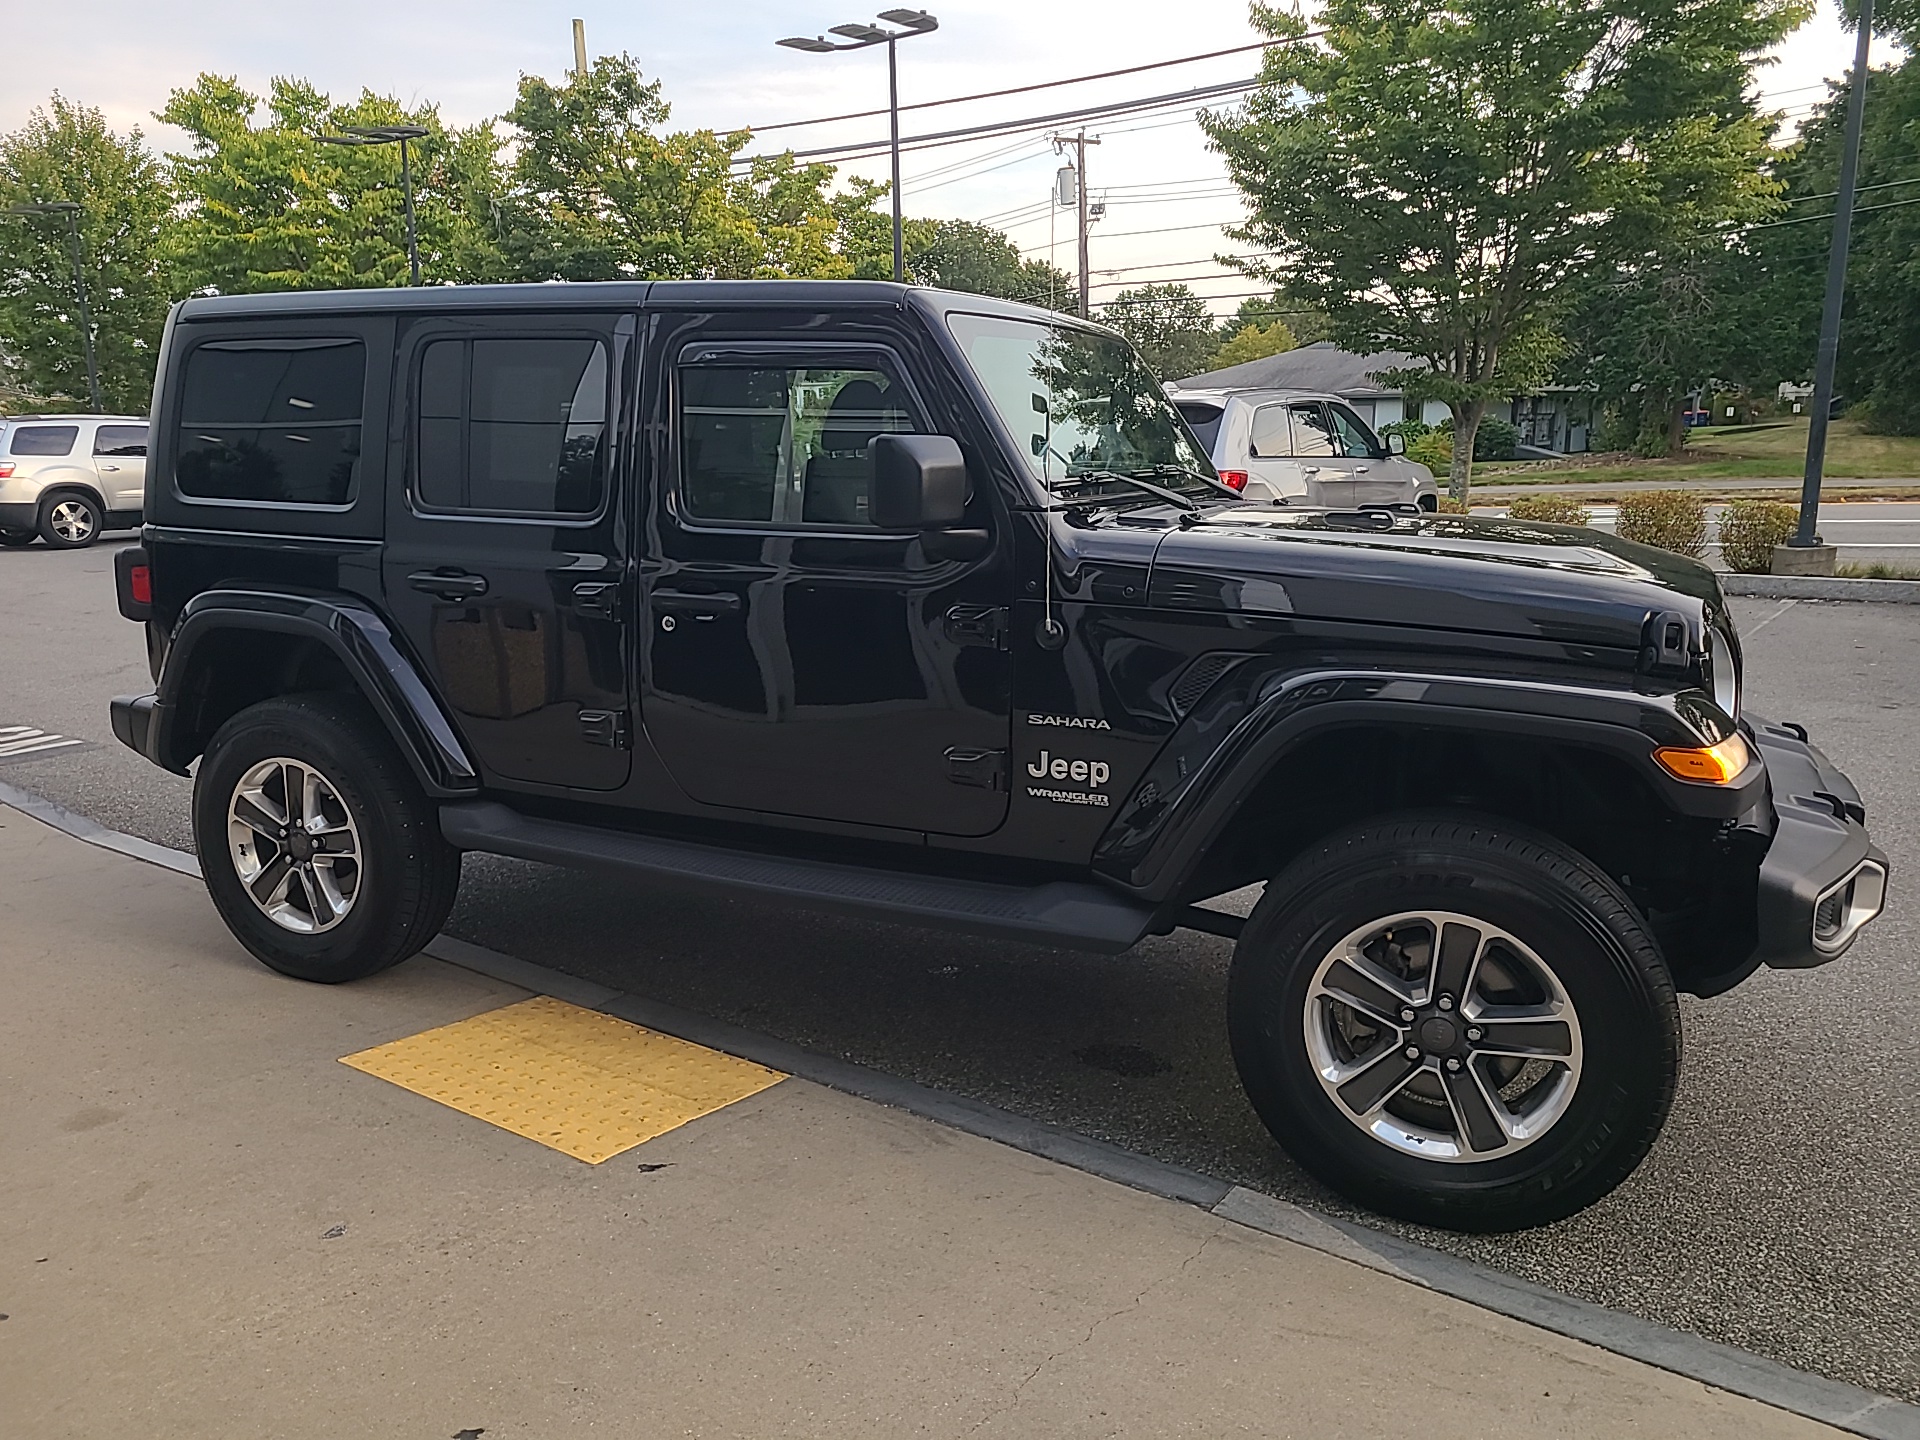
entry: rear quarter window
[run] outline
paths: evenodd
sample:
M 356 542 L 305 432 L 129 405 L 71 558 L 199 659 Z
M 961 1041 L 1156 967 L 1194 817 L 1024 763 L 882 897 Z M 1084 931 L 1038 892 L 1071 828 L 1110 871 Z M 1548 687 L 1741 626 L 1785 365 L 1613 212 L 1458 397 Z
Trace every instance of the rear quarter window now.
M 12 430 L 7 453 L 17 456 L 61 457 L 71 454 L 79 432 L 78 425 L 19 425 Z
M 1223 407 L 1195 402 L 1176 402 L 1176 407 L 1205 449 L 1211 452 L 1217 439 L 1224 412 Z
M 300 506 L 343 507 L 353 502 L 359 477 L 366 349 L 359 339 L 290 339 L 205 343 L 189 352 L 182 384 L 174 466 L 176 486 L 183 497 Z

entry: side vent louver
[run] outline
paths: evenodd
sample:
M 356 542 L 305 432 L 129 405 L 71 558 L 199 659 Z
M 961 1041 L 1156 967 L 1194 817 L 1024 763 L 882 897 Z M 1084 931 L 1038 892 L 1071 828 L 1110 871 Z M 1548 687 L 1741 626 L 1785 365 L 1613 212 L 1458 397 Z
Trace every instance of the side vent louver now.
M 1169 691 L 1169 702 L 1176 714 L 1184 716 L 1227 671 L 1246 657 L 1232 652 L 1210 652 L 1193 659 Z

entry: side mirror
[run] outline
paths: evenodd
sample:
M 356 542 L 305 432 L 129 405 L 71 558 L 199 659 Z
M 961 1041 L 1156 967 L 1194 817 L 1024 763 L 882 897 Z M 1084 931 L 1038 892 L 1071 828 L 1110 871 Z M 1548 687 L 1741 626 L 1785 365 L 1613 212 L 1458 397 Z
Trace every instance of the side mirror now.
M 873 479 L 869 514 L 873 523 L 884 530 L 946 530 L 959 526 L 964 519 L 969 490 L 966 464 L 958 443 L 949 436 L 887 433 L 876 436 L 871 444 Z
M 1405 455 L 1407 446 L 1404 435 L 1396 430 L 1384 436 L 1387 453 L 1391 455 Z

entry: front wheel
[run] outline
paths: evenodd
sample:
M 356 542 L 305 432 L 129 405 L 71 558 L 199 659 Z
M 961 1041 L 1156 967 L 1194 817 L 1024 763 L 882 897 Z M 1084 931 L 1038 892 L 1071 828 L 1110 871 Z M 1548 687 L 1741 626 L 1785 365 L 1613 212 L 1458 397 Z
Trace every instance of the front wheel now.
M 1680 1054 L 1678 1007 L 1666 964 L 1630 903 L 1600 870 L 1548 837 L 1473 819 L 1415 817 L 1369 825 L 1323 841 L 1272 881 L 1241 937 L 1231 973 L 1229 1023 L 1235 1060 L 1254 1108 L 1282 1146 L 1316 1177 L 1364 1206 L 1406 1220 L 1460 1230 L 1514 1230 L 1562 1219 L 1601 1198 L 1633 1171 L 1658 1134 L 1673 1099 Z
M 409 958 L 433 937 L 451 909 L 459 881 L 460 855 L 440 835 L 436 812 L 374 717 L 356 698 L 316 693 L 271 699 L 242 710 L 223 725 L 209 744 L 196 776 L 193 805 L 196 843 L 208 891 L 228 927 L 247 949 L 270 968 L 298 978 L 332 984 L 362 978 Z

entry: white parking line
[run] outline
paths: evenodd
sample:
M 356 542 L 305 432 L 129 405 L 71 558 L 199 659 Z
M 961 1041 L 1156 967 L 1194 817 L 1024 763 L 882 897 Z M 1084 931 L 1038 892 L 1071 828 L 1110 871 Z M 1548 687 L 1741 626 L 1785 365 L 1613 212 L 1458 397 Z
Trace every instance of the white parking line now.
M 58 735 L 28 726 L 0 726 L 0 759 L 9 759 L 25 755 L 86 744 L 84 740 Z

